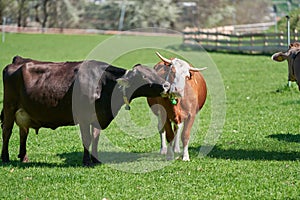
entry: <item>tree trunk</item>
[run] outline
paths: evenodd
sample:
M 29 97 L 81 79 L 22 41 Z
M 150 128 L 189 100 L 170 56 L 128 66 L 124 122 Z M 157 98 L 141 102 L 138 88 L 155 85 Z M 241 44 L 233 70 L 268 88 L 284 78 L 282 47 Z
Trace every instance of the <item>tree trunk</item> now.
M 46 26 L 49 14 L 48 15 L 47 5 L 49 1 L 50 0 L 44 0 L 43 3 L 43 9 L 42 7 L 44 16 L 42 23 L 42 27 L 43 29 L 47 27 Z
M 19 0 L 17 1 L 19 5 L 18 8 L 18 12 L 17 23 L 18 27 L 22 27 L 23 17 L 23 12 L 25 5 L 25 1 L 27 0 Z

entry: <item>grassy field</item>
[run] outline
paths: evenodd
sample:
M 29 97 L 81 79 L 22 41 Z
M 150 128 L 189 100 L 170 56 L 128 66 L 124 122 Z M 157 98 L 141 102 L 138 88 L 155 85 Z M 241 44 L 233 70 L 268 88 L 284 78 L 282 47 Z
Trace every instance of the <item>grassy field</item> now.
M 152 119 L 144 98 L 133 100 L 131 113 L 120 112 L 117 118 L 103 133 L 99 147 L 100 158 L 105 160 L 104 164 L 90 168 L 81 167 L 82 152 L 83 150 L 78 132 L 78 127 L 62 127 L 55 130 L 42 129 L 37 136 L 32 130 L 28 139 L 28 155 L 31 163 L 21 164 L 17 159 L 19 144 L 18 128 L 14 128 L 10 144 L 11 164 L 0 164 L 0 199 L 165 199 L 298 199 L 300 195 L 300 140 L 299 119 L 300 104 L 298 88 L 294 85 L 290 88 L 285 87 L 287 80 L 287 63 L 275 63 L 267 56 L 240 55 L 208 53 L 212 60 L 216 65 L 221 75 L 226 93 L 226 117 L 222 134 L 214 148 L 207 156 L 200 158 L 198 154 L 211 121 L 212 101 L 215 93 L 211 92 L 195 126 L 201 127 L 193 132 L 190 148 L 190 163 L 179 160 L 168 162 L 164 161 L 164 157 L 157 154 L 160 145 L 155 123 L 151 127 L 147 126 Z M 9 63 L 14 55 L 18 55 L 43 60 L 60 61 L 85 59 L 94 47 L 111 36 L 79 36 L 45 35 L 7 34 L 5 43 L 0 43 L 0 64 L 2 68 Z M 113 61 L 116 65 L 129 68 L 137 62 L 148 63 L 158 62 L 151 49 L 143 49 L 130 52 Z M 117 124 L 129 116 L 137 128 L 128 127 L 129 133 Z M 213 92 L 213 78 L 208 69 L 203 75 L 209 80 L 208 89 Z M 168 48 L 179 53 L 183 51 L 176 45 Z M 111 145 L 114 149 L 107 148 L 102 143 Z M 147 170 L 150 165 L 158 170 Z M 189 50 L 186 54 L 200 53 Z M 164 40 L 176 40 L 176 38 L 164 38 Z M 143 39 L 153 41 L 151 36 Z M 1 86 L 1 101 L 2 105 L 2 83 Z

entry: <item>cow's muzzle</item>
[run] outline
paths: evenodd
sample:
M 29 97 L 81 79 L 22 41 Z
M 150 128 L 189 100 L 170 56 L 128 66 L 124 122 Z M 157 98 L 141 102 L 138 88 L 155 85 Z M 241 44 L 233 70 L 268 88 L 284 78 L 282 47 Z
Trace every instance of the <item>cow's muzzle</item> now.
M 162 96 L 166 94 L 167 94 L 167 93 L 170 89 L 170 83 L 168 82 L 166 82 L 162 84 L 162 86 L 164 90 L 161 94 Z

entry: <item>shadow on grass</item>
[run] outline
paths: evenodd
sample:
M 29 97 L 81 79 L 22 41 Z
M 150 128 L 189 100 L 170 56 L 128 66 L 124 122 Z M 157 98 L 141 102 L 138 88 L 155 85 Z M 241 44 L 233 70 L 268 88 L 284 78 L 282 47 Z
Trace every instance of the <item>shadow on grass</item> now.
M 286 134 L 273 134 L 268 136 L 268 138 L 276 139 L 280 141 L 281 141 L 289 142 L 300 143 L 300 134 L 292 134 L 288 133 Z
M 23 163 L 18 160 L 10 160 L 10 162 L 6 163 L 0 162 L 0 167 L 8 167 L 21 168 L 25 169 L 23 168 L 38 167 L 44 167 L 49 168 L 60 167 L 60 164 L 53 163 L 39 162 L 33 162 Z
M 99 152 L 99 158 L 102 164 L 109 164 L 111 163 L 116 164 L 121 163 L 125 163 L 137 161 L 140 157 L 141 159 L 141 154 L 137 153 L 127 152 Z M 57 155 L 63 159 L 66 166 L 71 166 L 75 164 L 73 163 L 81 163 L 83 154 L 82 152 L 74 152 L 70 153 L 65 153 L 59 154 Z
M 300 152 L 287 152 L 269 151 L 252 149 L 246 150 L 248 149 L 223 149 L 219 146 L 215 146 L 211 152 L 207 155 L 208 157 L 221 159 L 240 160 L 250 160 L 257 161 L 255 160 L 276 161 L 292 161 L 299 160 L 300 158 Z M 196 148 L 190 148 L 190 151 L 194 154 L 198 154 L 199 152 L 200 147 Z
M 57 154 L 57 156 L 61 158 L 62 162 L 58 163 L 44 162 L 37 162 L 31 161 L 27 163 L 23 163 L 18 160 L 12 160 L 8 163 L 4 163 L 0 162 L 0 166 L 9 166 L 21 168 L 36 167 L 45 167 L 49 168 L 62 167 L 83 167 L 82 163 L 82 159 L 83 153 L 81 152 L 67 152 L 69 153 L 65 153 Z M 149 160 L 149 161 L 154 160 L 163 160 L 164 158 L 158 153 L 142 153 L 122 152 L 99 152 L 99 158 L 103 165 L 104 164 L 116 164 L 129 163 L 137 161 L 141 158 L 145 158 Z
M 291 100 L 281 103 L 281 105 L 289 106 L 292 105 L 296 105 L 300 104 L 300 100 Z

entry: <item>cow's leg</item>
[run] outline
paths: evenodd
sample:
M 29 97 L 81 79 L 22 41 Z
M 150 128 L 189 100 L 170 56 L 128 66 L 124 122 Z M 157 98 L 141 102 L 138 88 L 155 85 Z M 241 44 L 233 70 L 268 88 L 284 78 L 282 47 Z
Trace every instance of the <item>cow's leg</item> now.
M 167 150 L 167 160 L 173 160 L 174 158 L 173 144 L 174 137 L 174 133 L 172 129 L 171 123 L 170 121 L 166 121 L 164 126 L 166 131 L 166 138 L 168 143 Z
M 28 162 L 29 162 L 29 160 L 26 153 L 27 152 L 26 149 L 26 143 L 29 131 L 29 129 L 27 128 L 21 128 L 20 126 L 19 130 L 20 136 L 20 146 L 18 158 L 20 158 L 20 161 L 25 163 Z
M 81 137 L 84 149 L 83 160 L 83 165 L 86 166 L 90 166 L 92 165 L 91 162 L 89 150 L 91 143 L 92 138 L 91 136 L 90 129 L 90 125 L 88 124 L 80 124 L 80 127 Z
M 164 131 L 160 132 L 161 146 L 160 150 L 160 154 L 166 154 L 167 152 L 166 137 L 166 133 L 167 132 Z
M 158 128 L 160 135 L 161 143 L 160 154 L 166 154 L 167 152 L 166 137 L 166 133 L 164 127 L 164 122 L 166 121 L 166 117 L 164 116 L 160 110 L 158 112 Z
M 195 116 L 189 116 L 191 117 L 187 117 L 189 118 L 185 120 L 182 133 L 181 137 L 183 145 L 183 161 L 187 161 L 191 160 L 189 158 L 188 148 L 190 137 L 190 133 L 192 126 L 194 122 Z
M 2 127 L 2 151 L 1 156 L 2 162 L 9 162 L 9 154 L 8 150 L 9 142 L 11 136 L 14 123 L 14 119 L 15 119 L 13 110 L 7 111 L 3 110 L 1 113 Z
M 98 145 L 100 133 L 100 129 L 98 129 L 94 127 L 92 127 L 93 131 L 92 129 L 93 134 L 92 143 L 92 152 L 91 159 L 93 163 L 99 164 L 101 163 L 98 156 Z
M 168 142 L 167 150 L 167 154 L 166 159 L 169 160 L 174 160 L 174 156 L 173 145 L 173 141 L 169 143 Z
M 180 144 L 179 144 L 181 133 L 183 127 L 183 123 L 179 123 L 181 124 L 175 124 L 175 131 L 174 146 L 174 152 L 176 153 L 180 153 Z

